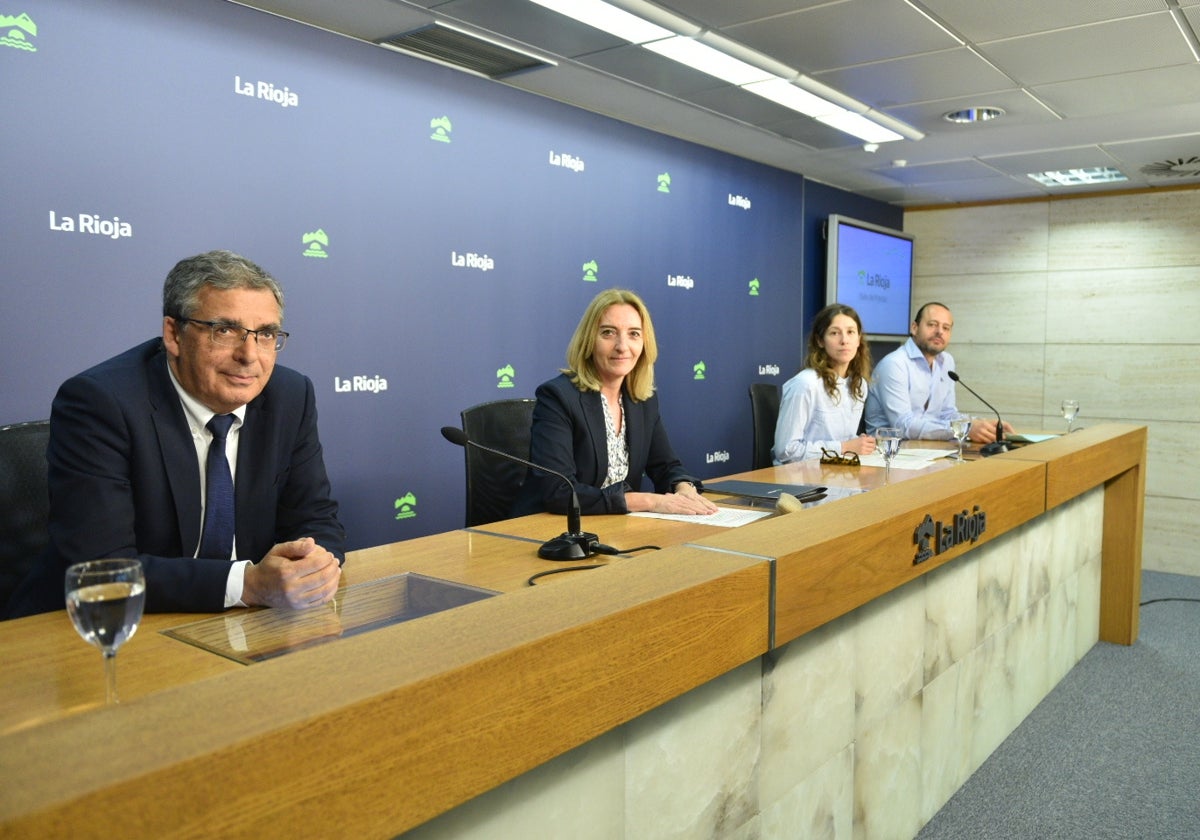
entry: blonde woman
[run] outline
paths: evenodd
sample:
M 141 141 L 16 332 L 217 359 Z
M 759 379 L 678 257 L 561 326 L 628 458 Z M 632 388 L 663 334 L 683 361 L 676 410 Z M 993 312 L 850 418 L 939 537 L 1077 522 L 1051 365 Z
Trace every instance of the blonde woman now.
M 643 511 L 683 514 L 716 513 L 717 507 L 700 495 L 700 481 L 686 471 L 672 449 L 660 417 L 652 370 L 657 350 L 653 326 L 645 303 L 632 291 L 611 288 L 595 296 L 583 315 L 567 349 L 567 367 L 555 378 L 538 386 L 533 416 L 530 460 L 566 475 L 572 481 L 583 515 Z M 539 511 L 566 512 L 570 498 L 569 490 L 560 479 L 530 470 L 513 510 L 515 516 Z M 641 491 L 643 473 L 653 482 L 654 492 Z

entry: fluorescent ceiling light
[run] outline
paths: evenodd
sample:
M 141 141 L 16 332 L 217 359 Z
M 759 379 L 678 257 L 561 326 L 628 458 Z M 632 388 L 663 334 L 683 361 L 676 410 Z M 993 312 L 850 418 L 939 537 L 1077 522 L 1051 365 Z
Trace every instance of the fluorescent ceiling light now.
M 1028 176 L 1044 186 L 1072 186 L 1125 181 L 1129 179 L 1121 171 L 1111 167 L 1095 167 L 1093 168 L 1080 168 L 1058 171 L 1050 171 L 1039 173 L 1028 173 Z
M 770 80 L 743 85 L 743 89 L 805 115 L 813 117 L 838 111 L 840 107 L 783 79 L 776 78 Z
M 601 0 L 531 0 L 536 4 L 611 34 L 696 70 L 734 85 L 870 143 L 889 142 L 904 139 L 921 139 L 924 135 L 899 121 L 880 115 L 878 122 L 792 83 L 788 74 L 767 71 L 693 38 L 679 34 Z M 866 105 L 856 103 L 861 111 L 868 110 Z M 884 124 L 894 124 L 900 131 L 889 128 Z M 831 90 L 835 99 L 841 95 Z
M 635 44 L 667 38 L 677 34 L 671 31 L 600 0 L 531 0 L 535 3 L 556 12 Z
M 643 47 L 699 71 L 739 86 L 775 78 L 773 74 L 728 55 L 691 38 L 683 36 L 678 36 L 671 38 L 642 44 Z
M 840 113 L 815 116 L 817 120 L 834 128 L 857 137 L 867 142 L 880 143 L 904 139 L 903 135 L 882 126 L 861 115 L 844 110 Z

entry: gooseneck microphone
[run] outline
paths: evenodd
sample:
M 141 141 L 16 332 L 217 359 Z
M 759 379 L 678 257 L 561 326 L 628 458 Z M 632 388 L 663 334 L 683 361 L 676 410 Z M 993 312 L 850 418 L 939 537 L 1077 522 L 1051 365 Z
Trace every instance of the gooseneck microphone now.
M 469 439 L 465 432 L 459 428 L 447 426 L 441 428 L 441 434 L 450 442 L 463 448 L 470 446 L 561 479 L 570 490 L 570 502 L 567 515 L 568 520 L 567 531 L 542 545 L 537 552 L 540 558 L 550 560 L 578 560 L 597 554 L 598 535 L 582 531 L 580 504 L 572 482 L 563 474 L 508 453 L 483 445 Z
M 1012 448 L 1010 443 L 1004 439 L 1003 424 L 998 410 L 960 379 L 959 375 L 955 371 L 951 370 L 946 372 L 951 380 L 962 385 L 995 413 L 997 418 L 996 431 L 996 440 L 981 447 L 981 455 L 985 457 L 1010 450 Z

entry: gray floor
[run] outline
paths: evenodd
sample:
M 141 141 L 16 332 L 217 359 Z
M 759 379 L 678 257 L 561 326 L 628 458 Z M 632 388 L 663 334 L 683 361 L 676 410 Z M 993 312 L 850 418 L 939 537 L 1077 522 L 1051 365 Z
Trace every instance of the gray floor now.
M 1022 840 L 1029 838 L 1052 840 L 1182 840 L 1200 837 L 1200 577 L 1144 572 L 1139 641 L 1130 647 L 1098 643 L 918 834 L 919 840 Z

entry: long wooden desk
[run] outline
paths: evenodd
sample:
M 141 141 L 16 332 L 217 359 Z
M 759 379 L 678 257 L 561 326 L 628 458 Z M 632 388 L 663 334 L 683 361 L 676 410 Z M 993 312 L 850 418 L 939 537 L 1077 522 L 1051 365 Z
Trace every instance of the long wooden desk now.
M 527 587 L 529 575 L 557 565 L 535 559 L 536 545 L 562 531 L 562 517 L 541 515 L 351 553 L 343 576 L 347 586 L 408 570 L 499 591 L 500 596 L 245 667 L 161 634 L 197 616 L 151 615 L 118 656 L 122 704 L 100 707 L 103 684 L 98 652 L 81 642 L 62 612 L 0 624 L 7 668 L 0 694 L 0 836 L 145 836 L 394 836 L 641 715 L 954 559 L 1095 486 L 1106 487 L 1104 578 L 1105 637 L 1128 644 L 1135 640 L 1146 429 L 1107 425 L 968 465 L 944 463 L 917 473 L 893 472 L 892 484 L 883 488 L 881 471 L 803 464 L 735 477 L 862 488 L 872 492 L 735 529 L 630 517 L 588 517 L 584 526 L 618 549 L 653 543 L 663 551 L 605 560 L 606 568 L 549 578 L 553 585 Z M 985 532 L 915 565 L 916 531 L 926 514 L 941 522 L 977 506 L 988 514 Z

